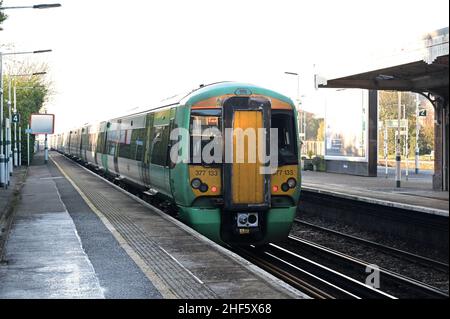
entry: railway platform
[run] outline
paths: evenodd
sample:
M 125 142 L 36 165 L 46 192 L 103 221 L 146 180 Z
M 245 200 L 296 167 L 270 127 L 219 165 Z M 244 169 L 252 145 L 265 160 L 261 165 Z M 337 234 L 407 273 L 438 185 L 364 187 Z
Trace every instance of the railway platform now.
M 204 299 L 220 298 L 243 299 L 260 298 L 264 299 L 309 298 L 305 295 L 233 253 L 209 240 L 178 221 L 57 153 L 51 152 L 48 164 L 43 164 L 43 157 L 38 154 L 28 172 L 5 248 L 0 268 L 0 298 L 133 298 Z
M 11 216 L 14 208 L 18 201 L 21 189 L 25 180 L 27 170 L 24 166 L 20 168 L 15 168 L 11 177 L 10 183 L 7 188 L 0 188 L 0 261 L 1 259 L 2 251 L 4 246 L 8 231 L 12 220 Z
M 302 189 L 307 191 L 325 194 L 331 196 L 359 201 L 413 211 L 449 217 L 449 192 L 432 191 L 432 179 L 431 172 L 423 171 L 416 175 L 413 170 L 409 171 L 408 181 L 403 173 L 400 189 L 395 187 L 395 171 L 390 168 L 386 179 L 384 168 L 380 167 L 378 171 L 378 177 L 367 177 L 323 172 L 307 171 L 302 171 Z

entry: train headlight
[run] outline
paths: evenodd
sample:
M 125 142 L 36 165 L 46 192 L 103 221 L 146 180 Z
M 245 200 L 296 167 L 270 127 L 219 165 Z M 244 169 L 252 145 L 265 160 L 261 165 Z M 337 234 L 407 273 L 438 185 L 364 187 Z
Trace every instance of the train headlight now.
M 192 180 L 191 183 L 191 187 L 195 189 L 198 189 L 202 184 L 201 180 L 197 178 L 196 178 Z
M 256 214 L 249 214 L 248 219 L 248 223 L 254 225 L 256 222 L 257 224 L 258 219 Z
M 287 181 L 287 183 L 290 189 L 291 188 L 295 188 L 297 183 L 295 179 L 293 178 L 289 178 Z
M 246 225 L 248 220 L 248 218 L 246 214 L 241 214 L 240 216 L 239 214 L 238 221 L 238 225 Z
M 289 189 L 289 185 L 287 183 L 283 183 L 281 186 L 281 188 L 283 192 L 287 192 Z
M 208 185 L 204 183 L 202 183 L 199 188 L 200 192 L 204 193 L 208 191 Z
M 250 213 L 238 213 L 237 216 L 237 227 L 241 228 L 242 227 L 250 228 L 259 226 L 258 217 L 258 213 L 252 213 L 254 212 Z

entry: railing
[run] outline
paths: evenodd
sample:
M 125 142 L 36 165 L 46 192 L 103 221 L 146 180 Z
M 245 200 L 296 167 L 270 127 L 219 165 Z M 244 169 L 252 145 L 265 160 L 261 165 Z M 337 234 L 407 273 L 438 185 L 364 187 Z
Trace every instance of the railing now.
M 313 154 L 313 156 L 324 156 L 325 147 L 324 142 L 325 141 L 303 141 L 302 151 L 302 155 L 308 156 L 306 155 L 311 154 Z

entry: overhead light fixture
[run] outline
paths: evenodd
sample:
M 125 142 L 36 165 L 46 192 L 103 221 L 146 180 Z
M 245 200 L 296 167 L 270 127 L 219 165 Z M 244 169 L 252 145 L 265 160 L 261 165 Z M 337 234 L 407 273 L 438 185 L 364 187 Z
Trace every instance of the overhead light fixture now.
M 395 78 L 394 76 L 390 75 L 379 74 L 376 78 L 378 80 L 390 80 Z

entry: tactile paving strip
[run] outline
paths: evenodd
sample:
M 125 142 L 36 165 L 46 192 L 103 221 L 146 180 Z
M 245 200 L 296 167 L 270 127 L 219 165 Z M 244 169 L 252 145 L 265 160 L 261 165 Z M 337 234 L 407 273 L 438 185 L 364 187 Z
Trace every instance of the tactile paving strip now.
M 153 240 L 129 217 L 119 208 L 112 205 L 109 200 L 98 191 L 92 188 L 92 184 L 89 180 L 96 177 L 90 176 L 88 172 L 80 174 L 78 169 L 76 173 L 73 166 L 77 164 L 58 161 L 58 164 L 62 165 L 64 170 L 95 206 L 109 221 L 127 242 L 144 261 L 171 290 L 177 296 L 184 299 L 195 299 L 218 298 L 218 296 L 209 288 L 196 279 L 183 267 L 178 263 L 169 255 Z M 118 191 L 111 188 L 111 192 L 118 192 Z

